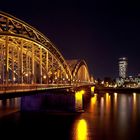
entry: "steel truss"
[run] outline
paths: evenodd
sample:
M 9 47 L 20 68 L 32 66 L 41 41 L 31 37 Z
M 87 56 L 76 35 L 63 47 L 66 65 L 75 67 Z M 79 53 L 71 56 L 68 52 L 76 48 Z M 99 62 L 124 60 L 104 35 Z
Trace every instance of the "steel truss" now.
M 59 84 L 68 83 L 71 81 L 72 77 L 70 70 L 65 60 L 59 51 L 52 42 L 41 33 L 26 23 L 8 14 L 1 12 L 0 13 L 0 84 L 9 84 L 7 83 L 16 84 L 35 84 L 33 83 L 42 84 L 50 84 L 54 83 Z

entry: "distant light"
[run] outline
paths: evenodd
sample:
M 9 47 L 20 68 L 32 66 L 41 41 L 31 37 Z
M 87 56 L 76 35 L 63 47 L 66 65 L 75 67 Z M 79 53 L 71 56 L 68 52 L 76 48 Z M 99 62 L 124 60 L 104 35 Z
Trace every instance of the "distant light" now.
M 44 75 L 43 78 L 46 79 L 46 75 Z
M 15 81 L 16 79 L 14 76 L 13 80 Z

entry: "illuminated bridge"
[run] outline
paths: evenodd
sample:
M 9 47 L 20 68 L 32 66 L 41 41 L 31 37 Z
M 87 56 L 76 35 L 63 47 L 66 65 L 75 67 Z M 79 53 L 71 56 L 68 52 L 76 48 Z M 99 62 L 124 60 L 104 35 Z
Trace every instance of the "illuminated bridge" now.
M 21 89 L 21 87 L 31 89 L 35 86 L 42 87 L 53 87 L 73 85 L 76 83 L 81 84 L 85 83 L 86 84 L 90 84 L 90 76 L 88 70 L 87 63 L 83 60 L 70 60 L 66 61 L 54 44 L 45 36 L 40 32 L 33 27 L 21 20 L 13 16 L 3 12 L 0 12 L 0 91 L 14 89 Z

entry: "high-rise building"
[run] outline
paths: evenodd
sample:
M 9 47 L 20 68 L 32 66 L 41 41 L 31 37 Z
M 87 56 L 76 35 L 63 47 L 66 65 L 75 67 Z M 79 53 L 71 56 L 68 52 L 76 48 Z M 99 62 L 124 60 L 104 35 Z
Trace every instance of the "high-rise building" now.
M 121 57 L 123 58 L 119 58 L 119 77 L 122 78 L 126 78 L 127 73 L 127 69 L 128 61 L 126 57 Z

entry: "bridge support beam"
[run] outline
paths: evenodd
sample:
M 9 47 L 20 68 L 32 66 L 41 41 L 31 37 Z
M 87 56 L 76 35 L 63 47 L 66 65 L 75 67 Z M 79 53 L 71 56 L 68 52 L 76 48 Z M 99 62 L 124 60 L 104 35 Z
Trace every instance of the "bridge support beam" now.
M 6 65 L 5 78 L 6 76 L 5 80 L 5 84 L 8 84 L 9 74 L 9 50 L 8 41 L 9 39 L 7 35 L 5 38 L 5 46 L 6 50 L 5 48 L 6 53 L 5 51 L 6 56 L 5 57 L 6 61 Z

